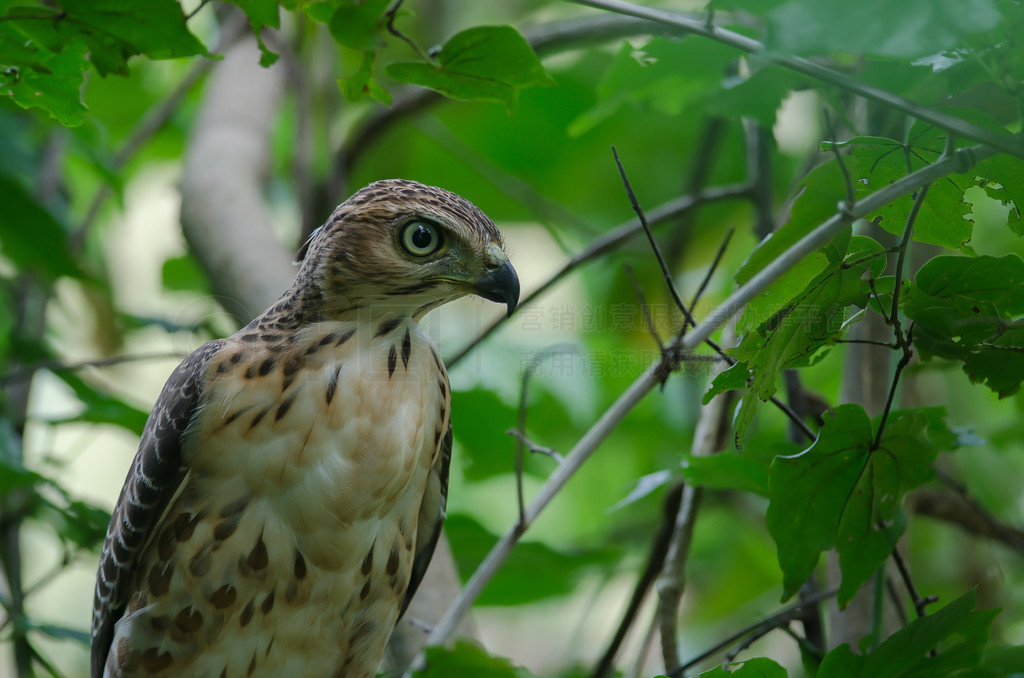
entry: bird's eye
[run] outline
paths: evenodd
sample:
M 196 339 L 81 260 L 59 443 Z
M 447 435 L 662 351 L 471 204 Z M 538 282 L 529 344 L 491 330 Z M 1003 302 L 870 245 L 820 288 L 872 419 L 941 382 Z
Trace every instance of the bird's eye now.
M 400 237 L 401 246 L 412 256 L 421 257 L 433 254 L 439 250 L 443 244 L 443 238 L 440 229 L 434 224 L 424 221 L 413 221 L 403 227 Z

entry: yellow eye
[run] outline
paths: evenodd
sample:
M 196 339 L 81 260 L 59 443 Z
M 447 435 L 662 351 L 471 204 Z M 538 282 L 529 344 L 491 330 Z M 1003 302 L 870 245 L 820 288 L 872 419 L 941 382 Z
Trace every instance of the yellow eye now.
M 435 253 L 443 246 L 443 238 L 441 230 L 434 224 L 426 221 L 413 221 L 403 227 L 400 237 L 401 246 L 411 255 L 417 257 L 424 257 Z

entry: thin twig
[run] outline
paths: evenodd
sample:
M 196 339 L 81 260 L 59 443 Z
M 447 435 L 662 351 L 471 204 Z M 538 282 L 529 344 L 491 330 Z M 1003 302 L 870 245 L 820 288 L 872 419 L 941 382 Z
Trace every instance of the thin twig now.
M 903 353 L 897 365 L 879 423 L 872 449 L 878 449 L 894 401 L 897 388 L 902 372 L 910 362 L 912 356 L 910 331 L 904 333 L 899 317 L 899 303 L 906 257 L 913 233 L 913 227 L 931 183 L 924 185 L 916 195 L 899 245 L 895 274 L 894 288 L 889 323 L 892 325 L 896 343 Z
M 679 28 L 686 32 L 714 40 L 748 53 L 757 53 L 766 59 L 787 68 L 904 112 L 918 119 L 954 133 L 960 137 L 973 140 L 999 152 L 1005 152 L 1024 159 L 1024 146 L 1021 135 L 1004 135 L 972 124 L 948 114 L 924 107 L 903 97 L 859 81 L 814 61 L 795 56 L 773 55 L 760 42 L 736 32 L 724 29 L 681 13 L 617 0 L 570 0 L 575 3 L 620 14 L 641 18 Z
M 528 407 L 528 387 L 529 381 L 536 371 L 542 361 L 556 355 L 563 354 L 577 354 L 579 349 L 575 346 L 568 344 L 561 344 L 540 350 L 533 354 L 523 372 L 521 380 L 520 400 L 517 417 L 517 430 L 510 429 L 507 433 L 512 434 L 517 440 L 515 463 L 516 487 L 520 524 L 525 523 L 525 506 L 523 482 L 524 464 L 524 446 L 528 445 L 532 451 L 539 451 L 526 439 L 526 422 Z M 558 453 L 551 450 L 558 458 L 560 464 L 563 460 Z
M 200 4 L 191 12 L 186 16 L 186 22 L 190 21 L 193 17 L 197 15 L 211 0 L 201 0 Z
M 908 568 L 902 556 L 899 552 L 898 548 L 894 548 L 892 552 L 892 558 L 896 565 L 913 603 L 918 618 L 923 618 L 926 614 L 926 606 L 938 601 L 938 597 L 932 596 L 922 598 L 919 594 L 914 584 Z
M 631 186 L 616 149 L 613 145 L 612 152 L 619 172 L 632 207 L 635 212 L 653 250 L 664 277 L 665 281 L 674 301 L 688 323 L 692 326 L 696 326 L 696 323 L 682 299 L 676 287 L 670 270 L 653 235 L 652 230 Z
M 563 463 L 564 457 L 554 448 L 542 446 L 534 442 L 521 430 L 514 428 L 510 428 L 505 431 L 506 435 L 510 435 L 523 443 L 530 452 L 551 458 L 557 463 Z
M 393 35 L 408 44 L 417 54 L 422 60 L 430 63 L 434 60 L 427 54 L 423 52 L 417 44 L 396 28 L 395 23 L 397 13 L 404 1 L 405 0 L 396 0 L 392 6 L 385 12 L 387 30 Z
M 816 593 L 781 609 L 774 613 L 732 634 L 715 645 L 683 664 L 667 672 L 668 678 L 680 678 L 687 669 L 713 656 L 743 638 L 764 628 L 777 628 L 800 616 L 804 608 L 808 607 L 835 596 L 838 592 L 838 586 Z

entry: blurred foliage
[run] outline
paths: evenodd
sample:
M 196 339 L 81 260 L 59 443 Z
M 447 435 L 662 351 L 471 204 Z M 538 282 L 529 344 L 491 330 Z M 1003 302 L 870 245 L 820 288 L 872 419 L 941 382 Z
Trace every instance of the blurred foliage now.
M 714 0 L 714 23 L 762 41 L 752 55 L 703 36 L 552 0 L 476 3 L 459 0 L 229 0 L 0 0 L 0 353 L 4 358 L 0 459 L 0 559 L 8 576 L 43 542 L 56 554 L 53 571 L 30 571 L 0 587 L 0 641 L 20 671 L 82 676 L 89 609 L 45 610 L 35 599 L 80 560 L 91 568 L 110 513 L 78 497 L 86 488 L 62 466 L 68 455 L 104 455 L 81 439 L 122 431 L 137 437 L 148 405 L 126 396 L 115 371 L 66 369 L 83 355 L 106 359 L 154 338 L 178 350 L 224 331 L 209 303 L 210 281 L 191 251 L 168 254 L 158 274 L 165 294 L 151 306 L 125 305 L 110 244 L 135 193 L 161 171 L 177 177 L 205 80 L 198 68 L 240 13 L 261 38 L 262 64 L 289 68 L 289 88 L 276 126 L 267 200 L 292 242 L 301 242 L 299 213 L 323 218 L 347 193 L 374 179 L 401 176 L 447 187 L 474 200 L 508 232 L 514 261 L 535 285 L 633 215 L 608 149 L 617 147 L 641 205 L 650 212 L 688 192 L 736 184 L 747 188 L 730 199 L 710 201 L 657 227 L 657 240 L 685 300 L 692 298 L 729 230 L 735 232 L 694 311 L 697 321 L 841 209 L 971 144 L 908 114 L 784 67 L 789 58 L 807 56 L 845 76 L 996 134 L 1019 150 L 1024 89 L 1024 7 L 1015 0 Z M 685 670 L 707 676 L 953 676 L 960 678 L 1024 675 L 1024 573 L 1020 535 L 1024 465 L 1024 224 L 1024 160 L 1003 152 L 952 170 L 921 193 L 906 192 L 798 261 L 742 309 L 729 359 L 735 364 L 711 378 L 713 350 L 703 348 L 629 414 L 529 531 L 478 601 L 502 636 L 521 618 L 555 616 L 563 634 L 529 641 L 554 647 L 561 663 L 524 654 L 504 658 L 466 641 L 429 650 L 423 676 L 588 676 L 666 522 L 664 502 L 683 481 L 704 489 L 686 568 L 688 585 L 679 619 L 684 661 L 744 628 L 733 645 L 750 659 L 719 653 Z M 647 322 L 668 343 L 683 324 L 649 245 L 639 236 L 578 266 L 452 370 L 456 449 L 447 529 L 463 578 L 468 577 L 517 518 L 515 464 L 520 397 L 529 440 L 564 455 L 660 353 Z M 860 647 L 815 644 L 789 619 L 751 650 L 755 632 L 782 600 L 833 586 L 844 605 L 866 586 L 875 615 Z M 702 406 L 727 392 L 741 397 L 718 455 L 694 455 L 690 445 Z M 887 372 L 871 374 L 890 394 L 884 408 L 844 396 L 863 358 L 849 342 L 892 355 Z M 524 480 L 528 501 L 559 462 L 528 452 Z M 939 596 L 941 606 L 911 600 L 889 563 L 897 544 L 921 596 Z M 957 515 L 918 513 L 916 496 L 928 491 L 954 503 Z M 801 412 L 815 439 L 796 434 L 772 395 Z M 446 336 L 443 351 L 452 356 L 480 327 Z M 520 394 L 522 372 L 541 351 L 564 346 L 536 363 L 527 393 Z M 835 550 L 842 578 L 827 582 L 821 555 Z M 615 665 L 630 667 L 641 648 L 634 639 Z M 629 263 L 645 296 L 646 316 L 623 265 Z M 645 675 L 677 669 L 648 658 Z M 631 635 L 642 636 L 652 614 L 645 608 Z M 776 222 L 769 238 L 757 230 L 766 214 Z M 76 405 L 54 415 L 55 393 Z M 882 333 L 856 335 L 871 317 Z M 585 604 L 582 620 L 560 611 Z M 703 7 L 665 0 L 658 8 Z

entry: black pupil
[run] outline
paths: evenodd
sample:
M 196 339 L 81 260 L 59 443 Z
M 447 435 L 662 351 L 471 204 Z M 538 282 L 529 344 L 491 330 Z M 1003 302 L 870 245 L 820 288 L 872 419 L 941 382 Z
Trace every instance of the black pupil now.
M 431 231 L 426 227 L 422 225 L 418 225 L 411 236 L 411 241 L 414 246 L 419 249 L 426 249 L 432 245 L 434 237 Z

